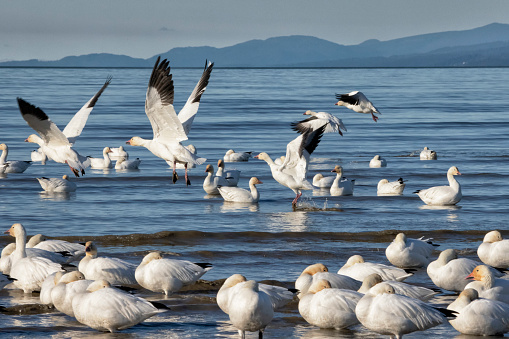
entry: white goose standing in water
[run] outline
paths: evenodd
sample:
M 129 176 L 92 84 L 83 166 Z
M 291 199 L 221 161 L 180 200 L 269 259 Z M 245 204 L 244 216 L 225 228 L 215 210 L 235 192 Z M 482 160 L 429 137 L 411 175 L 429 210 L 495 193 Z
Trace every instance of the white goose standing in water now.
M 2 153 L 0 157 L 0 166 L 6 165 L 3 173 L 22 173 L 31 165 L 31 161 L 18 161 L 20 160 L 13 161 L 9 161 L 7 160 L 8 152 L 8 146 L 4 143 L 0 144 L 0 150 L 2 150 Z
M 461 200 L 462 196 L 461 187 L 459 183 L 454 176 L 457 175 L 461 175 L 461 174 L 456 166 L 453 166 L 448 169 L 447 176 L 449 182 L 449 186 L 437 186 L 422 190 L 418 190 L 414 192 L 418 195 L 421 200 L 428 205 L 455 205 Z
M 255 177 L 252 177 L 249 182 L 249 186 L 250 190 L 249 191 L 245 189 L 237 187 L 219 186 L 217 188 L 220 194 L 225 201 L 233 202 L 252 203 L 258 202 L 260 198 L 260 195 L 256 187 L 257 184 L 261 184 L 264 183 Z
M 125 143 L 134 146 L 141 146 L 145 147 L 155 155 L 173 164 L 173 173 L 172 180 L 174 184 L 178 180 L 178 176 L 176 172 L 176 163 L 184 164 L 186 185 L 190 184 L 187 172 L 188 165 L 200 165 L 207 160 L 204 158 L 199 158 L 187 148 L 181 144 L 181 141 L 188 140 L 188 134 L 197 111 L 201 97 L 205 90 L 213 67 L 213 63 L 209 64 L 204 71 L 200 80 L 185 105 L 177 116 L 173 105 L 174 95 L 174 89 L 172 77 L 170 73 L 169 61 L 165 59 L 160 63 L 160 57 L 158 57 L 154 66 L 150 79 L 146 95 L 145 108 L 145 112 L 150 121 L 153 131 L 153 139 L 148 140 L 140 137 L 133 137 Z
M 377 109 L 372 103 L 362 92 L 358 91 L 354 91 L 347 94 L 336 94 L 336 99 L 340 100 L 334 105 L 344 106 L 358 113 L 371 114 L 374 121 L 377 123 L 378 117 L 373 114 L 376 113 L 381 114 Z
M 331 172 L 337 173 L 335 178 L 331 186 L 330 191 L 331 196 L 340 196 L 353 195 L 354 190 L 355 180 L 352 180 L 342 177 L 343 172 L 343 168 L 337 164 Z

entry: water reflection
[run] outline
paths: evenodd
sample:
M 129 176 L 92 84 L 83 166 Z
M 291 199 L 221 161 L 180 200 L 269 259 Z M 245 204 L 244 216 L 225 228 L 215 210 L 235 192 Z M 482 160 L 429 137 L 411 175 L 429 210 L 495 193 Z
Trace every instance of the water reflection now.
M 257 212 L 259 211 L 259 207 L 258 203 L 250 203 L 230 202 L 224 201 L 223 205 L 220 207 L 220 211 L 223 212 L 240 212 L 248 210 L 251 212 Z
M 302 232 L 307 230 L 311 226 L 312 222 L 309 217 L 307 212 L 303 211 L 296 211 L 292 212 L 288 212 L 269 214 L 269 220 L 267 226 L 268 230 L 276 232 L 287 231 L 298 232 Z
M 328 188 L 323 188 L 321 189 L 313 189 L 312 195 L 314 196 L 321 197 L 326 196 L 330 196 L 330 189 Z
M 461 209 L 462 208 L 461 206 L 453 205 L 440 206 L 438 205 L 423 205 L 419 206 L 419 209 L 426 210 L 448 210 L 452 211 Z
M 60 201 L 65 201 L 70 200 L 73 195 L 74 194 L 72 194 L 68 192 L 40 192 L 40 198 L 45 200 Z

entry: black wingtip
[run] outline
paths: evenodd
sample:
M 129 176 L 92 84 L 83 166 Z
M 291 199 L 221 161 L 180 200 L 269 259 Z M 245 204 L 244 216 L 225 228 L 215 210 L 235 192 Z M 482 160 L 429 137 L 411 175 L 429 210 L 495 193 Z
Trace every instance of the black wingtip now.
M 37 119 L 42 120 L 49 120 L 49 118 L 40 108 L 35 106 L 31 104 L 19 97 L 18 96 L 17 100 L 20 111 L 23 117 L 26 115 L 31 115 L 36 117 Z
M 406 268 L 408 269 L 404 269 L 405 272 L 409 274 L 413 274 L 418 270 L 416 269 Z
M 458 313 L 458 312 L 444 308 L 436 307 L 434 308 L 439 311 L 449 319 L 453 319 L 457 317 Z
M 204 269 L 206 268 L 213 267 L 213 265 L 209 263 L 194 263 L 194 264 L 199 266 Z

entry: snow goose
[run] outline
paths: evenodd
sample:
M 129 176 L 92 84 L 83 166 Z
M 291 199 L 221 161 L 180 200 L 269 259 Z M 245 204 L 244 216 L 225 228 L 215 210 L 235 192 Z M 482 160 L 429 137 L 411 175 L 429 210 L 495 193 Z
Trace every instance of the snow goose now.
M 13 259 L 9 256 L 15 251 L 16 247 L 16 243 L 10 243 L 3 248 L 1 252 L 0 261 L 0 272 L 7 275 L 11 272 L 10 271 L 12 260 Z
M 311 115 L 311 117 L 307 119 L 291 124 L 292 129 L 302 134 L 309 130 L 316 130 L 321 127 L 325 125 L 324 133 L 331 133 L 336 132 L 342 136 L 344 135 L 340 130 L 348 131 L 342 122 L 342 120 L 336 117 L 331 114 L 324 112 L 316 112 L 309 110 L 302 114 L 305 115 Z
M 269 296 L 264 292 L 260 291 L 258 283 L 253 280 L 251 280 L 242 284 L 230 297 L 228 306 L 229 312 L 229 317 L 234 327 L 238 329 L 242 338 L 245 338 L 245 332 L 259 332 L 259 338 L 263 338 L 263 332 L 265 328 L 272 320 L 274 313 L 273 307 Z
M 193 284 L 202 276 L 212 268 L 212 265 L 207 263 L 193 263 L 189 261 L 163 258 L 160 252 L 151 252 L 145 256 L 140 264 L 136 269 L 135 274 L 136 281 L 143 287 L 154 292 L 162 292 L 168 295 L 178 291 L 184 286 Z
M 228 186 L 228 181 L 223 177 L 214 175 L 214 170 L 212 165 L 208 164 L 205 171 L 208 174 L 205 178 L 202 186 L 204 190 L 207 194 L 214 195 L 220 195 L 218 188 L 217 189 L 218 185 L 224 186 Z
M 335 175 L 333 176 L 324 176 L 323 174 L 319 173 L 313 177 L 312 185 L 318 188 L 330 188 L 336 177 Z
M 172 180 L 174 184 L 178 178 L 176 171 L 176 163 L 184 164 L 186 185 L 190 184 L 187 171 L 189 165 L 201 165 L 207 159 L 198 157 L 179 142 L 188 140 L 188 135 L 190 131 L 192 123 L 197 112 L 201 97 L 205 90 L 213 67 L 213 62 L 206 68 L 200 80 L 183 108 L 177 117 L 173 104 L 174 96 L 174 89 L 172 77 L 170 73 L 169 61 L 165 59 L 160 63 L 160 57 L 158 57 L 154 66 L 150 79 L 146 95 L 145 112 L 150 121 L 153 131 L 153 139 L 147 140 L 140 137 L 133 137 L 126 143 L 132 146 L 141 146 L 145 147 L 155 155 L 172 164 L 173 170 Z
M 238 182 L 240 178 L 240 171 L 238 170 L 231 170 L 225 171 L 225 165 L 223 160 L 219 159 L 217 164 L 218 168 L 216 174 L 217 177 L 222 177 L 226 179 L 227 184 L 222 186 L 227 186 L 232 187 L 237 186 Z
M 52 303 L 57 310 L 68 315 L 73 316 L 72 311 L 72 304 L 68 301 L 66 301 L 67 287 L 72 283 L 78 281 L 84 281 L 85 279 L 84 274 L 78 271 L 75 271 L 63 274 L 56 285 L 52 289 L 50 294 Z
M 370 161 L 369 163 L 369 167 L 372 168 L 377 168 L 386 167 L 387 165 L 387 161 L 379 155 L 375 155 Z
M 446 308 L 458 312 L 456 318 L 450 321 L 451 325 L 458 331 L 463 334 L 479 336 L 489 336 L 496 335 L 503 336 L 503 334 L 509 332 L 509 305 L 503 302 L 487 299 L 479 299 L 477 291 L 473 289 L 467 289 L 462 291 L 456 300 Z
M 342 196 L 353 195 L 354 190 L 355 180 L 351 180 L 343 177 L 343 168 L 337 164 L 331 172 L 337 173 L 335 178 L 330 188 L 330 192 L 331 196 Z
M 105 280 L 114 285 L 135 285 L 137 284 L 135 276 L 136 265 L 117 258 L 103 257 L 97 257 L 97 248 L 92 241 L 88 241 L 85 246 L 86 255 L 79 263 L 78 270 L 83 273 L 88 280 Z
M 225 201 L 234 202 L 251 203 L 255 203 L 259 201 L 260 195 L 256 187 L 257 184 L 261 184 L 264 183 L 255 177 L 252 177 L 249 182 L 250 191 L 242 188 L 236 187 L 231 187 L 218 185 L 217 189 Z
M 65 290 L 62 292 L 64 297 L 63 300 L 60 300 L 60 304 L 55 306 L 58 310 L 72 317 L 75 317 L 74 312 L 72 306 L 72 301 L 76 295 L 86 293 L 87 289 L 95 280 L 89 280 L 82 278 L 65 284 Z M 78 272 L 77 270 L 73 272 Z
M 26 255 L 31 258 L 38 257 L 44 258 L 56 263 L 63 264 L 70 262 L 72 258 L 71 254 L 64 252 L 60 252 L 58 253 L 42 249 L 34 248 L 25 248 Z M 0 263 L 0 271 L 5 274 L 10 274 L 11 269 L 13 262 L 19 259 L 18 254 L 15 253 L 16 243 L 11 243 L 6 246 L 2 251 L 2 255 Z
M 430 239 L 423 239 L 423 237 L 416 239 L 409 238 L 403 233 L 399 233 L 386 249 L 385 254 L 390 263 L 401 268 L 415 268 L 427 266 L 430 262 L 434 246 L 439 246 L 432 243 Z
M 424 147 L 420 154 L 420 160 L 437 160 L 437 154 L 435 151 L 431 150 L 427 147 Z
M 45 165 L 48 158 L 41 148 L 34 150 L 31 153 L 31 161 L 34 162 L 40 162 L 44 165 Z
M 313 188 L 306 178 L 307 174 L 308 166 L 310 155 L 317 147 L 324 132 L 325 126 L 321 126 L 318 130 L 309 130 L 297 137 L 288 144 L 285 159 L 283 165 L 276 165 L 267 153 L 263 152 L 254 157 L 266 161 L 270 168 L 273 177 L 278 183 L 291 189 L 297 195 L 291 203 L 295 207 L 298 200 L 302 194 L 301 190 L 309 190 Z
M 352 255 L 347 261 L 344 266 L 339 269 L 338 274 L 345 275 L 357 280 L 362 281 L 367 276 L 371 274 L 376 273 L 380 275 L 384 281 L 391 280 L 402 281 L 414 274 L 407 270 L 382 264 L 365 262 L 362 256 L 358 255 Z
M 12 258 L 12 264 L 9 275 L 15 279 L 14 284 L 17 288 L 22 289 L 26 293 L 30 293 L 33 291 L 40 291 L 43 282 L 47 276 L 62 269 L 61 265 L 45 258 L 39 257 L 28 257 L 26 253 L 26 231 L 22 224 L 18 223 L 14 223 L 8 231 L 5 232 L 16 238 L 16 250 L 11 254 Z
M 358 301 L 362 298 L 362 294 L 358 292 L 350 290 L 333 288 L 327 280 L 318 280 L 312 284 L 307 292 L 300 300 L 298 306 L 299 313 L 308 323 L 321 328 L 329 328 L 342 329 L 359 323 L 355 313 L 355 309 Z
M 146 300 L 127 293 L 113 287 L 105 280 L 98 280 L 89 285 L 85 293 L 76 294 L 72 300 L 72 307 L 75 317 L 79 322 L 99 331 L 103 331 L 116 332 L 133 326 L 161 312 L 156 307 Z
M 374 121 L 377 123 L 378 117 L 373 114 L 375 113 L 381 114 L 373 104 L 367 98 L 362 92 L 358 91 L 353 91 L 347 94 L 336 94 L 336 99 L 338 99 L 335 105 L 344 106 L 358 113 L 371 114 Z
M 471 288 L 476 289 L 480 297 L 493 300 L 497 300 L 509 304 L 509 280 L 505 279 L 497 278 L 487 265 L 480 265 L 475 267 L 471 274 L 466 277 L 466 280 L 470 278 L 475 280 L 466 285 L 465 289 Z
M 447 176 L 449 182 L 449 186 L 437 186 L 422 190 L 418 190 L 414 192 L 418 195 L 421 200 L 428 205 L 454 205 L 458 203 L 462 198 L 461 187 L 459 183 L 454 176 L 457 175 L 461 175 L 461 174 L 456 166 L 453 166 L 448 169 Z
M 2 154 L 0 156 L 0 165 L 6 165 L 4 172 L 5 173 L 22 173 L 31 165 L 31 161 L 7 161 L 8 151 L 8 146 L 4 143 L 0 144 L 0 150 L 2 150 Z
M 445 309 L 435 308 L 427 304 L 420 300 L 397 294 L 392 286 L 385 282 L 382 282 L 371 288 L 358 302 L 356 308 L 356 315 L 362 325 L 375 332 L 400 338 L 404 335 L 412 332 L 425 330 L 441 324 L 447 320 L 446 316 L 453 317 L 455 312 Z
M 378 184 L 377 187 L 377 194 L 378 196 L 389 195 L 402 195 L 404 189 L 406 185 L 404 182 L 403 178 L 400 178 L 396 181 L 390 182 L 386 179 L 381 179 Z
M 65 271 L 59 271 L 51 274 L 46 277 L 41 286 L 40 293 L 40 299 L 41 303 L 48 305 L 53 305 L 51 298 L 51 293 L 52 289 L 56 286 L 62 277 L 65 273 Z
M 232 148 L 225 153 L 225 154 L 223 158 L 224 162 L 247 162 L 252 155 L 252 152 L 235 152 Z
M 48 178 L 44 177 L 36 178 L 39 182 L 44 191 L 49 192 L 75 192 L 77 188 L 76 183 L 70 181 L 68 175 L 63 175 L 62 179 L 58 178 Z
M 126 152 L 123 146 L 118 146 L 120 147 L 110 147 L 111 152 L 109 155 L 111 160 L 117 160 L 121 157 L 125 157 L 126 161 L 127 160 L 129 159 L 129 155 L 127 151 Z
M 27 248 L 36 248 L 53 252 L 68 252 L 75 258 L 81 256 L 85 254 L 85 246 L 79 243 L 72 243 L 67 241 L 55 239 L 49 239 L 45 236 L 41 234 L 38 234 L 31 237 L 27 243 Z
M 230 299 L 236 292 L 247 280 L 242 274 L 234 274 L 225 280 L 217 294 L 216 299 L 218 305 L 224 313 L 229 314 L 229 310 L 228 308 Z M 266 293 L 270 298 L 274 311 L 288 304 L 293 298 L 293 292 L 286 288 L 278 286 L 263 284 L 259 283 L 258 285 L 260 290 Z
M 186 148 L 193 154 L 197 156 L 197 150 L 195 146 L 191 144 L 189 145 L 183 146 Z M 185 165 L 180 163 L 177 163 L 176 165 L 176 169 L 185 169 Z M 194 168 L 197 166 L 194 164 L 188 164 L 188 169 L 190 168 Z M 167 161 L 167 163 L 171 168 L 173 165 L 173 163 Z
M 309 266 L 303 271 L 297 279 L 295 283 L 295 287 L 299 292 L 298 297 L 300 298 L 305 295 L 313 283 L 320 280 L 327 280 L 333 288 L 354 290 L 358 290 L 361 286 L 361 282 L 354 279 L 345 275 L 337 274 L 329 272 L 327 267 L 321 263 L 317 263 Z
M 138 157 L 134 160 L 128 160 L 124 157 L 120 157 L 116 162 L 115 165 L 115 169 L 118 170 L 122 170 L 139 169 L 139 165 L 141 164 L 141 161 Z
M 403 282 L 393 281 L 386 281 L 386 283 L 393 287 L 395 291 L 395 293 L 424 301 L 428 301 L 439 293 L 424 287 L 411 285 Z M 364 278 L 361 288 L 357 291 L 364 294 L 368 292 L 370 288 L 383 281 L 382 277 L 378 273 L 374 273 Z
M 113 152 L 111 150 L 108 146 L 103 149 L 103 158 L 100 158 L 88 157 L 90 160 L 91 168 L 96 169 L 106 169 L 113 168 L 113 165 L 111 160 L 109 154 Z
M 509 239 L 502 239 L 501 233 L 496 230 L 487 233 L 484 238 L 482 243 L 478 247 L 477 253 L 482 262 L 488 265 L 499 268 L 509 268 Z

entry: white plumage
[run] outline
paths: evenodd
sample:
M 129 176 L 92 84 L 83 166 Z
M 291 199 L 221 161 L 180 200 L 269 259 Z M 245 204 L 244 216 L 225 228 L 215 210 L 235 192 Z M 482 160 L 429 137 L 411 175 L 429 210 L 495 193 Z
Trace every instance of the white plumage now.
M 50 294 L 52 303 L 57 310 L 70 316 L 74 316 L 72 309 L 72 298 L 74 295 L 71 291 L 72 287 L 75 282 L 82 281 L 88 286 L 86 282 L 90 283 L 93 282 L 89 280 L 87 281 L 82 273 L 78 271 L 74 271 L 62 275 L 60 279 L 52 289 Z M 86 289 L 86 288 L 82 290 L 83 293 Z
M 509 280 L 505 279 L 497 278 L 487 265 L 480 265 L 475 267 L 471 274 L 465 278 L 472 278 L 475 280 L 466 285 L 465 289 L 471 288 L 476 290 L 480 297 L 488 299 L 497 300 L 509 304 Z
M 238 182 L 240 178 L 240 171 L 238 170 L 230 170 L 226 171 L 224 161 L 221 159 L 219 159 L 217 164 L 218 168 L 216 174 L 217 177 L 221 177 L 225 179 L 222 182 L 227 184 L 222 184 L 222 186 L 227 186 L 232 187 L 237 186 Z
M 141 164 L 141 159 L 137 158 L 133 160 L 128 160 L 124 157 L 120 157 L 116 162 L 114 168 L 117 170 L 123 170 L 138 169 L 140 164 Z
M 343 177 L 343 168 L 337 164 L 331 172 L 337 173 L 335 178 L 330 188 L 330 196 L 342 196 L 353 195 L 354 190 L 355 180 L 351 180 Z
M 2 154 L 0 156 L 0 166 L 1 166 L 5 165 L 3 172 L 4 173 L 22 173 L 31 165 L 31 161 L 7 161 L 8 151 L 8 146 L 4 143 L 0 144 L 0 150 L 2 150 Z
M 347 94 L 336 94 L 336 98 L 339 101 L 334 105 L 344 106 L 358 113 L 371 114 L 374 121 L 377 122 L 378 118 L 374 113 L 381 114 L 373 104 L 367 98 L 362 92 L 358 91 L 353 91 Z
M 225 154 L 223 158 L 224 162 L 247 162 L 252 155 L 252 152 L 235 152 L 232 148 L 225 153 Z
M 501 233 L 495 230 L 487 233 L 484 238 L 482 243 L 478 247 L 477 253 L 482 262 L 488 265 L 499 268 L 509 268 L 509 239 L 502 239 Z
M 437 154 L 435 151 L 431 150 L 427 147 L 423 147 L 425 148 L 420 152 L 420 160 L 437 160 Z
M 105 147 L 103 150 L 103 157 L 101 158 L 88 157 L 90 160 L 91 168 L 96 169 L 106 169 L 113 168 L 113 164 L 110 158 L 110 153 L 112 153 L 111 149 L 109 147 Z
M 48 178 L 44 177 L 36 178 L 44 191 L 49 192 L 76 192 L 77 186 L 75 182 L 70 181 L 68 175 L 63 175 L 62 179 L 58 178 Z
M 386 249 L 385 254 L 390 263 L 401 268 L 417 268 L 427 266 L 430 262 L 434 246 L 430 239 L 422 239 L 424 238 L 416 239 L 409 238 L 403 233 L 399 233 Z
M 372 168 L 377 168 L 386 167 L 387 165 L 387 161 L 379 155 L 375 155 L 370 161 L 369 163 L 369 167 Z
M 129 159 L 129 155 L 127 151 L 126 152 L 123 146 L 118 146 L 120 147 L 110 147 L 111 152 L 109 155 L 111 160 L 117 160 L 122 157 L 123 157 L 127 160 Z
M 403 180 L 404 179 L 400 178 L 396 181 L 390 182 L 386 179 L 381 179 L 378 184 L 377 187 L 377 194 L 378 196 L 387 195 L 402 195 L 406 185 Z
M 302 114 L 307 115 L 311 115 L 311 117 L 307 119 L 291 124 L 293 130 L 297 131 L 302 134 L 309 130 L 317 130 L 323 126 L 325 126 L 324 133 L 331 133 L 336 132 L 342 136 L 343 135 L 342 130 L 347 131 L 341 119 L 338 118 L 329 113 L 323 112 L 315 112 L 309 110 Z
M 439 257 L 434 261 L 431 262 L 427 267 L 427 274 L 435 285 L 444 289 L 457 292 L 461 292 L 469 282 L 465 277 L 472 272 L 474 268 L 480 264 L 473 260 L 466 258 L 458 258 L 456 250 L 452 249 L 446 249 L 440 253 Z
M 328 272 L 328 268 L 324 265 L 319 263 L 306 267 L 297 279 L 295 283 L 295 287 L 299 292 L 298 297 L 300 298 L 307 293 L 313 283 L 320 280 L 327 280 L 330 284 L 332 288 L 355 290 L 358 290 L 362 285 L 360 281 L 345 275 Z
M 454 176 L 457 175 L 461 175 L 457 167 L 453 166 L 448 169 L 447 176 L 449 182 L 449 186 L 437 186 L 422 190 L 418 190 L 414 192 L 418 195 L 420 199 L 428 205 L 455 205 L 461 200 L 462 196 L 461 187 L 459 183 Z
M 424 301 L 428 301 L 439 293 L 424 287 L 412 285 L 402 282 L 390 280 L 385 282 L 394 288 L 396 294 L 404 295 L 406 296 Z M 383 282 L 382 278 L 378 273 L 374 273 L 364 278 L 362 285 L 358 292 L 365 294 L 374 286 L 379 283 Z
M 45 236 L 41 234 L 37 234 L 30 238 L 27 244 L 27 248 L 36 248 L 48 251 L 55 252 L 68 252 L 75 258 L 81 256 L 85 254 L 85 246 L 81 244 L 77 243 L 72 243 L 67 241 L 56 239 L 49 239 Z
M 362 256 L 358 255 L 354 255 L 349 258 L 343 267 L 340 268 L 337 273 L 342 275 L 346 275 L 362 282 L 364 278 L 371 274 L 376 273 L 380 275 L 384 281 L 391 280 L 402 281 L 409 277 L 413 275 L 413 273 L 409 273 L 403 269 L 382 264 L 365 262 Z
M 249 191 L 245 189 L 237 187 L 231 187 L 218 185 L 217 189 L 224 200 L 230 202 L 253 203 L 258 202 L 260 198 L 260 195 L 256 187 L 257 184 L 263 184 L 257 177 L 252 177 L 249 182 Z

